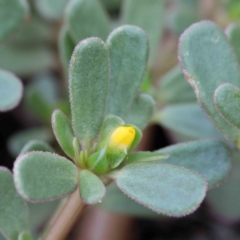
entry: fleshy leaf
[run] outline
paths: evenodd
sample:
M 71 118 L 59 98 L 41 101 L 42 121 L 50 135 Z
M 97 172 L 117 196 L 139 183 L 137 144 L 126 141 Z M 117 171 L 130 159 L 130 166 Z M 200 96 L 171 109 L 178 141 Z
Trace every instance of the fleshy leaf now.
M 145 151 L 147 152 L 138 152 L 132 153 L 127 155 L 126 159 L 123 161 L 128 164 L 130 163 L 139 162 L 144 162 L 157 161 L 161 160 L 161 161 L 166 159 L 169 158 L 169 155 L 165 153 L 157 152 L 149 152 Z
M 238 62 L 225 34 L 213 23 L 209 21 L 204 21 L 191 25 L 181 36 L 179 46 L 179 56 L 184 74 L 187 80 L 193 87 L 199 103 L 208 116 L 210 117 L 216 126 L 223 134 L 223 135 L 236 144 L 238 144 L 240 132 L 220 116 L 214 106 L 213 98 L 213 94 L 216 88 L 221 84 L 225 82 L 231 83 L 239 87 L 240 71 Z
M 160 162 L 163 163 L 167 163 L 191 169 L 199 173 L 207 180 L 209 188 L 214 187 L 218 185 L 230 174 L 231 166 L 231 154 L 227 146 L 222 142 L 214 140 L 202 140 L 200 141 L 195 141 L 173 145 L 159 150 L 158 152 L 168 154 L 171 156 L 167 159 Z
M 240 89 L 232 84 L 226 83 L 221 85 L 215 90 L 214 97 L 215 105 L 220 114 L 230 123 L 234 126 L 240 129 L 240 114 L 239 110 L 240 102 Z
M 110 23 L 106 14 L 104 10 L 100 4 L 98 0 L 73 0 L 68 3 L 66 10 L 65 16 L 68 28 L 71 35 L 75 42 L 76 43 L 86 38 L 91 37 L 99 37 L 105 41 L 110 31 Z
M 123 2 L 123 13 L 122 20 L 124 24 L 130 24 L 138 26 L 142 28 L 147 34 L 149 38 L 150 52 L 149 65 L 152 65 L 158 51 L 158 47 L 160 43 L 161 38 L 163 29 L 164 18 L 165 4 L 165 0 L 153 0 L 149 1 L 141 0 L 128 0 Z
M 239 194 L 240 192 L 238 191 L 240 183 L 240 156 L 239 152 L 237 150 L 233 151 L 233 165 L 231 174 L 227 180 L 226 182 L 225 182 L 219 187 L 208 192 L 206 200 L 210 205 L 213 211 L 222 219 L 226 219 L 232 221 L 238 221 L 240 216 L 240 203 L 239 199 L 240 195 Z
M 104 185 L 100 179 L 94 174 L 88 170 L 82 170 L 80 173 L 79 178 L 79 182 L 80 182 L 79 186 L 80 192 L 80 196 L 84 203 L 91 204 L 95 204 L 101 201 L 105 194 L 106 190 Z
M 53 113 L 52 118 L 52 127 L 56 138 L 59 144 L 63 150 L 71 159 L 75 159 L 75 153 L 73 145 L 74 134 L 71 126 L 66 116 L 59 110 L 55 110 Z
M 215 137 L 221 139 L 223 138 L 219 132 L 217 131 L 201 109 L 196 103 L 187 103 L 185 104 L 175 104 L 167 106 L 162 109 L 156 114 L 155 119 L 158 123 L 169 129 L 173 131 L 190 137 L 194 139 L 198 138 Z
M 129 111 L 124 117 L 125 123 L 131 125 L 135 125 L 142 130 L 143 129 L 147 126 L 154 111 L 155 103 L 152 97 L 146 94 L 139 94 L 134 101 Z
M 135 128 L 135 137 L 130 148 L 129 147 L 128 152 L 130 152 L 132 150 L 138 145 L 142 138 L 142 133 L 140 129 L 139 130 L 136 126 L 132 126 Z
M 16 240 L 18 239 L 18 235 L 23 231 L 29 231 L 28 215 L 28 211 L 26 203 L 23 200 L 18 194 L 15 188 L 12 175 L 10 171 L 3 167 L 0 167 L 0 191 L 1 195 L 0 202 L 0 231 L 7 239 Z
M 108 52 L 104 43 L 98 38 L 89 38 L 79 43 L 75 49 L 71 59 L 69 74 L 70 78 L 69 82 L 70 86 L 70 96 L 72 115 L 73 129 L 76 137 L 86 145 L 98 135 L 105 114 L 105 110 L 108 87 L 109 69 Z
M 18 105 L 22 97 L 23 91 L 23 87 L 21 82 L 16 76 L 9 72 L 4 70 L 0 69 L 0 111 L 7 111 L 12 109 Z
M 239 44 L 240 34 L 240 23 L 238 22 L 236 22 L 231 24 L 226 28 L 225 32 L 229 39 L 231 44 L 233 47 L 238 58 L 239 64 L 240 62 L 240 48 Z
M 110 68 L 110 78 L 108 98 L 107 105 L 107 114 L 113 114 L 124 118 L 126 112 L 128 112 L 135 98 L 142 81 L 146 67 L 148 55 L 148 43 L 146 35 L 143 30 L 135 26 L 126 25 L 115 29 L 109 36 L 107 40 L 107 45 L 109 50 Z
M 101 149 L 101 150 L 94 153 L 89 156 L 88 160 L 88 164 L 89 168 L 98 174 L 102 174 L 107 172 L 109 168 L 109 165 L 108 160 L 106 156 L 106 148 Z
M 124 166 L 116 175 L 116 183 L 120 190 L 134 200 L 156 212 L 171 216 L 180 217 L 191 213 L 199 207 L 205 196 L 207 189 L 207 184 L 202 176 L 191 170 L 168 164 L 150 163 L 134 163 Z
M 6 0 L 1 0 L 0 15 L 0 38 L 1 40 L 5 37 L 11 33 L 26 19 L 23 18 L 26 18 L 29 11 L 28 1 L 24 0 L 10 0 L 12 1 Z
M 58 198 L 63 197 L 73 192 L 77 188 L 78 182 L 78 170 L 76 166 L 71 162 L 67 159 L 58 155 L 50 153 L 38 152 L 32 152 L 19 156 L 14 165 L 14 179 L 16 187 L 19 193 L 23 198 L 32 202 L 37 202 L 50 201 Z
M 21 151 L 25 145 L 26 144 L 30 141 L 33 140 L 38 140 L 46 142 L 50 142 L 51 141 L 53 137 L 49 129 L 48 128 L 40 127 L 38 128 L 29 128 L 29 129 L 18 132 L 11 136 L 8 140 L 8 149 L 10 152 L 14 157 L 18 156 Z
M 43 141 L 37 140 L 32 140 L 28 142 L 23 148 L 20 153 L 21 154 L 22 154 L 32 151 L 37 151 L 50 152 L 54 152 L 54 149 L 48 144 Z
M 176 66 L 164 75 L 161 79 L 158 88 L 157 92 L 158 96 L 157 97 L 159 102 L 167 104 L 183 103 L 190 102 L 195 102 L 196 98 L 194 93 L 191 87 L 186 81 L 180 67 Z

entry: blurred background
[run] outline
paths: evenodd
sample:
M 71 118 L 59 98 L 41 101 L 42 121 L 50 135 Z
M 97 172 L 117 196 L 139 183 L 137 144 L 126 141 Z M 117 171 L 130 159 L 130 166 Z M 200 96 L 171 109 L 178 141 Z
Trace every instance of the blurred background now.
M 143 1 L 123 0 L 103 0 L 79 1 L 84 3 L 79 8 L 73 9 L 70 3 L 78 1 L 59 0 L 28 0 L 29 9 L 22 22 L 4 38 L 0 38 L 0 68 L 7 70 L 15 74 L 22 80 L 24 87 L 23 97 L 19 105 L 14 109 L 8 112 L 0 113 L 0 165 L 5 166 L 11 169 L 16 158 L 29 140 L 41 140 L 50 143 L 60 154 L 64 155 L 55 140 L 52 132 L 50 119 L 53 110 L 57 108 L 61 110 L 70 117 L 70 109 L 68 99 L 68 63 L 75 45 L 81 40 L 87 37 L 98 36 L 105 40 L 110 32 L 115 28 L 123 24 L 130 24 L 137 25 L 143 28 L 149 36 L 150 48 L 150 57 L 147 72 L 142 85 L 142 91 L 151 94 L 156 101 L 155 117 L 161 115 L 161 118 L 154 118 L 144 132 L 144 137 L 139 147 L 142 150 L 155 150 L 179 142 L 210 137 L 222 138 L 201 111 L 196 103 L 195 96 L 191 88 L 184 79 L 179 66 L 177 54 L 178 40 L 182 32 L 193 23 L 206 19 L 213 21 L 225 31 L 232 23 L 240 24 L 240 0 L 147 0 Z M 235 240 L 240 239 L 240 192 L 237 188 L 240 184 L 240 166 L 236 166 L 236 170 L 227 183 L 211 194 L 207 198 L 198 210 L 189 216 L 176 219 L 155 214 L 125 197 L 114 186 L 110 185 L 106 198 L 100 206 L 89 207 L 69 235 L 67 239 L 102 240 L 228 240 Z M 38 236 L 51 217 L 60 201 L 54 201 L 49 203 L 39 204 L 29 204 L 30 212 L 30 222 L 34 237 Z M 239 45 L 240 51 L 240 35 L 238 35 Z

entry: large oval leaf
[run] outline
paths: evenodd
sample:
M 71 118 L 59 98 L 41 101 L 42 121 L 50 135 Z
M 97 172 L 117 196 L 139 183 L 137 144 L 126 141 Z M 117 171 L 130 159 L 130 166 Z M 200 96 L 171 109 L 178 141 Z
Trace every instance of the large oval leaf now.
M 71 59 L 69 73 L 70 78 L 69 80 L 70 98 L 72 114 L 73 129 L 76 136 L 79 139 L 87 145 L 96 137 L 99 132 L 105 113 L 105 109 L 107 97 L 108 86 L 109 70 L 108 51 L 103 41 L 98 38 L 89 38 L 79 43 L 75 49 Z
M 76 188 L 78 184 L 78 170 L 76 166 L 71 162 L 65 158 L 55 154 L 43 152 L 32 152 L 19 156 L 14 165 L 14 179 L 16 187 L 20 195 L 27 200 L 34 202 L 50 201 L 58 198 L 63 197 L 73 192 Z
M 116 176 L 116 183 L 120 190 L 121 190 L 131 198 L 156 212 L 172 216 L 183 216 L 191 213 L 199 207 L 205 196 L 207 189 L 207 183 L 203 177 L 195 172 L 190 170 L 169 164 L 147 163 L 134 163 L 126 166 L 119 171 Z

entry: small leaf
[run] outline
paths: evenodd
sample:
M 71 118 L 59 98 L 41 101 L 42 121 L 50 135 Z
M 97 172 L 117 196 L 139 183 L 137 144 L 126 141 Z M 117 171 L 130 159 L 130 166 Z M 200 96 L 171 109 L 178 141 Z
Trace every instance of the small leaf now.
M 233 153 L 233 165 L 231 174 L 227 180 L 219 187 L 208 192 L 206 200 L 211 207 L 211 208 L 220 218 L 224 220 L 224 219 L 232 221 L 238 221 L 240 217 L 240 200 L 239 202 L 240 194 L 239 190 L 240 182 L 240 160 L 239 162 L 240 156 L 239 151 L 235 150 L 231 153 Z
M 191 102 L 195 102 L 196 98 L 194 93 L 190 85 L 186 81 L 180 67 L 178 65 L 172 69 L 163 76 L 160 81 L 157 91 L 157 96 L 158 102 L 168 104 L 182 103 Z
M 204 21 L 191 25 L 181 36 L 179 44 L 179 59 L 180 59 L 184 74 L 187 80 L 193 87 L 199 103 L 208 116 L 210 117 L 216 126 L 223 134 L 227 138 L 231 141 L 237 144 L 239 140 L 240 131 L 237 130 L 230 124 L 220 116 L 214 106 L 213 98 L 213 94 L 216 88 L 221 84 L 227 82 L 231 83 L 239 87 L 240 71 L 238 62 L 225 34 L 213 23 L 209 21 Z
M 155 161 L 164 160 L 170 157 L 169 156 L 169 155 L 165 153 L 155 152 L 137 152 L 129 154 L 128 155 L 125 160 L 125 163 L 130 164 L 128 163 L 141 162 L 146 162 Z
M 18 235 L 23 231 L 29 231 L 28 218 L 28 211 L 26 203 L 23 200 L 17 193 L 14 185 L 12 175 L 10 171 L 3 167 L 0 167 L 0 191 L 1 195 L 0 202 L 0 231 L 7 239 L 16 240 L 18 239 Z
M 227 146 L 222 142 L 214 140 L 202 140 L 200 141 L 195 141 L 173 145 L 159 150 L 159 153 L 169 154 L 171 156 L 167 159 L 162 161 L 161 163 L 167 163 L 191 169 L 201 174 L 207 181 L 210 188 L 215 187 L 225 180 L 230 173 L 231 167 L 231 154 Z
M 240 129 L 240 101 L 240 89 L 237 87 L 229 83 L 225 83 L 225 84 L 220 85 L 216 90 L 214 94 L 215 105 L 220 114 L 230 123 L 237 128 Z
M 163 126 L 173 131 L 190 137 L 194 139 L 198 138 L 215 137 L 221 139 L 223 138 L 219 132 L 217 131 L 199 106 L 195 103 L 188 103 L 184 104 L 176 104 L 167 106 L 160 110 L 155 116 L 156 121 Z
M 94 153 L 89 156 L 88 160 L 88 164 L 89 168 L 98 174 L 102 174 L 107 172 L 109 168 L 109 165 L 108 160 L 106 156 L 106 148 L 104 148 Z
M 238 22 L 236 22 L 231 24 L 226 28 L 225 32 L 229 39 L 231 44 L 233 47 L 237 56 L 239 64 L 240 62 L 240 48 L 239 44 L 240 36 L 240 23 Z
M 18 105 L 22 97 L 23 91 L 23 87 L 21 82 L 16 76 L 9 72 L 4 70 L 0 69 L 0 111 L 7 111 L 12 109 Z
M 108 87 L 109 69 L 108 52 L 104 43 L 99 38 L 89 38 L 79 43 L 75 49 L 71 59 L 69 74 L 70 78 L 69 82 L 70 86 L 70 98 L 72 114 L 73 129 L 76 137 L 86 145 L 97 136 L 100 130 L 105 113 L 105 109 L 107 96 Z
M 29 10 L 28 2 L 25 0 L 10 0 L 12 1 L 6 0 L 1 0 L 0 13 L 0 40 L 1 40 L 12 32 L 26 19 L 23 18 L 27 17 Z
M 19 156 L 14 165 L 14 179 L 16 187 L 19 193 L 23 198 L 32 202 L 37 202 L 50 201 L 58 198 L 63 197 L 73 192 L 77 188 L 78 182 L 78 170 L 75 165 L 65 158 L 55 154 L 50 153 L 38 152 L 32 152 Z
M 142 0 L 127 0 L 123 2 L 123 13 L 122 20 L 124 24 L 131 24 L 140 27 L 145 31 L 149 38 L 150 52 L 150 58 L 149 65 L 152 65 L 155 58 L 157 54 L 162 34 L 164 23 L 165 0 L 152 0 L 148 1 Z
M 148 54 L 148 43 L 146 35 L 143 30 L 135 26 L 126 25 L 115 29 L 109 36 L 107 40 L 107 45 L 109 50 L 110 68 L 110 79 L 108 96 L 107 109 L 106 108 L 107 114 L 113 114 L 124 118 L 126 112 L 128 112 L 140 87 L 145 71 L 147 62 Z
M 54 152 L 54 149 L 48 144 L 43 141 L 37 140 L 32 140 L 28 142 L 23 148 L 20 153 L 21 154 L 22 154 L 33 151 L 37 151 L 50 152 Z
M 138 145 L 142 138 L 142 134 L 141 130 L 140 130 L 135 126 L 133 126 L 135 130 L 135 137 L 132 143 L 132 144 L 128 150 L 129 153 L 131 150 L 132 150 Z
M 30 234 L 26 232 L 22 232 L 18 237 L 18 240 L 33 240 L 33 239 Z
M 8 149 L 10 152 L 14 157 L 18 156 L 21 151 L 25 145 L 26 144 L 30 141 L 33 140 L 38 140 L 46 142 L 50 142 L 53 138 L 53 137 L 49 129 L 44 127 L 40 127 L 36 128 L 30 128 L 26 130 L 21 130 L 23 131 L 18 132 L 11 136 L 8 140 Z
M 72 130 L 72 128 L 66 116 L 59 110 L 55 110 L 52 115 L 52 127 L 56 138 L 59 144 L 63 150 L 71 159 L 75 159 L 75 153 L 73 145 L 74 134 Z
M 106 190 L 104 185 L 100 179 L 94 174 L 88 170 L 83 170 L 80 172 L 79 179 L 80 185 L 79 183 L 80 196 L 84 203 L 89 204 L 95 204 L 101 201 L 105 194 Z
M 129 111 L 124 117 L 125 123 L 131 125 L 135 125 L 142 130 L 143 129 L 147 126 L 152 116 L 154 111 L 155 103 L 152 97 L 146 94 L 139 94 L 134 101 Z
M 77 43 L 85 38 L 92 37 L 99 37 L 105 41 L 110 31 L 110 23 L 106 14 L 104 10 L 100 4 L 98 0 L 73 0 L 68 3 L 65 13 L 65 17 L 69 31 L 76 44 Z
M 103 124 L 100 133 L 99 141 L 99 145 L 98 149 L 100 150 L 101 149 L 107 145 L 112 132 L 117 128 L 121 126 L 125 125 L 125 122 L 120 118 L 116 116 L 112 115 L 107 115 L 109 116 L 106 116 L 103 122 Z
M 207 189 L 207 184 L 202 176 L 190 170 L 169 164 L 149 163 L 134 163 L 125 166 L 118 172 L 115 181 L 120 190 L 134 200 L 156 212 L 171 216 L 180 217 L 191 213 L 196 210 L 204 199 Z

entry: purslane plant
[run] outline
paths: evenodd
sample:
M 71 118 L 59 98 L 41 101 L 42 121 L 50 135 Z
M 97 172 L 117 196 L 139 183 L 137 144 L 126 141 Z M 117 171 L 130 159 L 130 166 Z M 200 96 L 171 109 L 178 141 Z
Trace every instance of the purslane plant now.
M 228 174 L 230 169 L 230 156 L 227 147 L 221 142 L 212 140 L 195 142 L 179 145 L 153 152 L 129 152 L 137 145 L 141 138 L 141 131 L 147 124 L 153 111 L 153 101 L 150 96 L 138 92 L 147 65 L 148 45 L 145 33 L 138 27 L 127 25 L 115 29 L 110 35 L 105 43 L 98 38 L 93 37 L 82 41 L 76 47 L 71 59 L 69 73 L 69 86 L 72 120 L 72 124 L 60 110 L 54 110 L 52 117 L 52 125 L 54 133 L 59 144 L 68 158 L 50 152 L 54 150 L 45 145 L 36 141 L 26 146 L 14 164 L 14 180 L 17 190 L 22 197 L 28 201 L 37 202 L 48 201 L 63 197 L 74 192 L 70 198 L 73 204 L 79 204 L 80 197 L 85 204 L 94 204 L 103 200 L 106 190 L 106 185 L 114 181 L 120 190 L 131 198 L 158 213 L 162 213 L 171 216 L 183 216 L 192 212 L 198 207 L 204 198 L 209 184 L 210 188 L 220 183 Z M 80 205 L 75 208 L 69 208 L 71 218 L 76 212 L 81 210 Z M 7 232 L 4 224 L 0 224 L 0 228 L 3 233 Z M 18 230 L 19 235 L 27 229 Z M 145 105 L 138 105 L 139 101 Z M 215 161 L 221 163 L 216 166 Z M 7 203 L 2 199 L 3 205 Z

